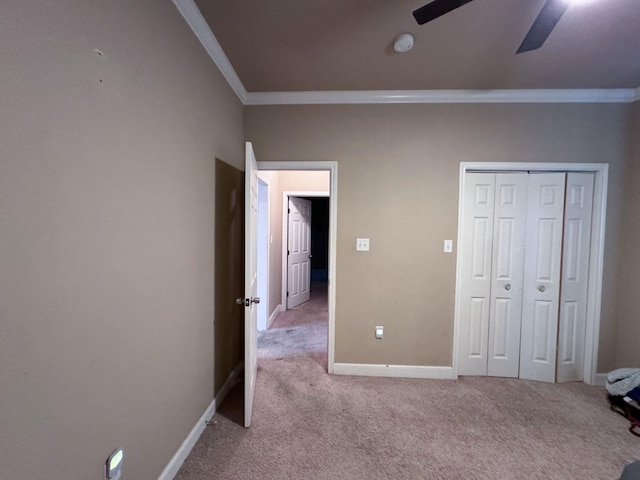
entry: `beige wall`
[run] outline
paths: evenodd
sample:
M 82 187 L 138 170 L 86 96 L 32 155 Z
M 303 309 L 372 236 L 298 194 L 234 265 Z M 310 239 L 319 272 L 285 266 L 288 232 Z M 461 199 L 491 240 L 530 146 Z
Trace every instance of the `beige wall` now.
M 447 366 L 452 362 L 455 268 L 455 256 L 442 253 L 442 240 L 457 238 L 459 163 L 463 161 L 609 162 L 610 172 L 599 371 L 607 371 L 614 367 L 616 352 L 616 311 L 621 222 L 628 151 L 627 130 L 630 106 L 621 104 L 513 104 L 465 105 L 441 105 L 266 106 L 245 108 L 245 139 L 252 141 L 259 160 L 315 160 L 338 161 L 338 221 L 336 335 L 336 362 Z M 355 237 L 371 237 L 371 251 L 366 254 L 355 252 Z M 385 341 L 374 340 L 374 325 L 385 325 Z
M 330 192 L 330 175 L 328 171 L 275 171 L 261 170 L 259 176 L 269 184 L 269 231 L 273 238 L 273 243 L 269 245 L 269 302 L 267 310 L 270 316 L 276 308 L 280 307 L 284 310 L 287 306 L 282 304 L 282 247 L 283 237 L 282 233 L 283 209 L 283 192 L 291 191 L 302 192 Z
M 443 238 L 456 238 L 458 163 L 462 161 L 524 161 L 607 162 L 611 165 L 599 372 L 638 362 L 637 284 L 639 227 L 631 221 L 622 222 L 626 175 L 628 213 L 640 208 L 636 184 L 640 179 L 640 106 L 634 104 L 634 155 L 628 157 L 628 105 L 451 105 L 246 107 L 244 133 L 242 106 L 170 2 L 80 0 L 29 2 L 6 0 L 1 3 L 0 56 L 2 60 L 0 154 L 0 476 L 13 479 L 102 479 L 104 458 L 117 446 L 125 447 L 125 479 L 156 479 L 241 357 L 242 320 L 227 299 L 236 297 L 240 279 L 226 275 L 241 264 L 239 205 L 244 138 L 253 141 L 259 160 L 335 160 L 339 162 L 337 362 L 449 365 L 451 361 L 455 256 L 441 254 Z M 280 266 L 281 193 L 274 202 L 272 265 Z M 371 253 L 355 254 L 355 236 L 371 236 Z M 280 269 L 276 268 L 270 302 L 272 309 L 280 302 Z M 373 342 L 372 327 L 385 324 L 385 342 Z M 277 191 L 305 189 L 278 178 Z M 620 330 L 615 326 L 617 298 L 620 303 Z
M 243 157 L 242 107 L 171 2 L 75 0 L 32 1 L 6 0 L 1 3 L 0 55 L 2 66 L 0 92 L 0 356 L 0 477 L 8 479 L 102 480 L 105 457 L 118 445 L 125 448 L 124 479 L 156 479 L 214 397 L 213 335 L 215 156 L 240 167 Z
M 638 222 L 638 214 L 640 207 L 640 102 L 634 102 L 630 132 L 631 146 L 630 164 L 626 181 L 626 204 L 625 208 L 626 216 L 623 226 L 624 235 L 623 240 L 622 259 L 620 263 L 619 296 L 619 317 L 617 337 L 616 367 L 640 367 L 640 309 L 637 302 L 640 297 L 640 222 Z

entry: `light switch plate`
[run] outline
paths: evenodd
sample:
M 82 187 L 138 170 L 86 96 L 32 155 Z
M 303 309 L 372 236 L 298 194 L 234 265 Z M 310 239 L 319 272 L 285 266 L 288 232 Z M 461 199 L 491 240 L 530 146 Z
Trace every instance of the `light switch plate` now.
M 376 326 L 375 329 L 375 335 L 376 339 L 383 339 L 384 337 L 384 326 Z
M 444 240 L 444 252 L 447 253 L 452 253 L 453 249 L 453 241 L 451 240 Z
M 369 245 L 370 239 L 368 238 L 357 238 L 356 249 L 358 251 L 369 251 Z

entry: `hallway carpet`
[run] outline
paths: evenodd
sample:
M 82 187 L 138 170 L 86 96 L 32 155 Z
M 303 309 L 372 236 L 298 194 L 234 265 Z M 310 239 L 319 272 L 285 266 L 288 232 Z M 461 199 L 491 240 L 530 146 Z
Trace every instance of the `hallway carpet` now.
M 329 376 L 325 370 L 326 354 L 317 345 L 307 354 L 301 345 L 289 340 L 304 341 L 304 328 L 315 338 L 312 319 L 307 327 L 301 317 L 287 320 L 285 316 L 282 327 L 267 333 L 273 337 L 261 347 L 252 428 L 240 427 L 242 416 L 242 382 L 238 383 L 206 429 L 175 479 L 180 480 L 241 479 L 253 480 L 292 479 L 618 479 L 624 465 L 640 457 L 640 439 L 629 434 L 626 420 L 607 409 L 604 389 L 578 383 L 555 385 L 513 379 L 462 377 L 456 381 Z
M 311 300 L 279 314 L 270 330 L 258 333 L 258 358 L 275 358 L 307 356 L 314 359 L 326 370 L 327 366 L 327 327 L 328 323 L 327 300 L 327 282 L 314 282 L 311 287 Z

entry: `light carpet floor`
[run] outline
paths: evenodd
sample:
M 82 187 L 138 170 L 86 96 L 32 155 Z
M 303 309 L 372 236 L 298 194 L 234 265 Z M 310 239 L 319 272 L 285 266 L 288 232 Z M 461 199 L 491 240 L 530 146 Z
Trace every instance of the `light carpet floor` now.
M 307 357 L 315 359 L 326 371 L 327 367 L 327 344 L 328 322 L 327 297 L 327 282 L 318 282 L 311 285 L 311 300 L 294 308 L 281 313 L 276 319 L 270 330 L 258 333 L 258 358 L 288 358 Z
M 326 370 L 326 327 L 326 309 L 316 297 L 316 304 L 306 304 L 282 314 L 272 330 L 261 336 L 260 352 L 252 428 L 240 427 L 242 416 L 242 383 L 235 387 L 199 440 L 177 476 L 177 480 L 234 479 L 618 479 L 624 465 L 640 457 L 640 439 L 627 432 L 628 422 L 608 409 L 604 389 L 578 383 L 555 385 L 512 379 L 462 377 L 457 381 L 328 376 Z M 316 316 L 301 314 L 302 309 L 318 311 Z

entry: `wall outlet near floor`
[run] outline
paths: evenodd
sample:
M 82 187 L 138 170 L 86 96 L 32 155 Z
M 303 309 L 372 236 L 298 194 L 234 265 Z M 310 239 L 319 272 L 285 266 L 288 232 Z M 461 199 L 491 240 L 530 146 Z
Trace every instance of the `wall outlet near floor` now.
M 375 338 L 378 339 L 383 339 L 384 337 L 384 327 L 382 326 L 376 326 L 375 329 Z

